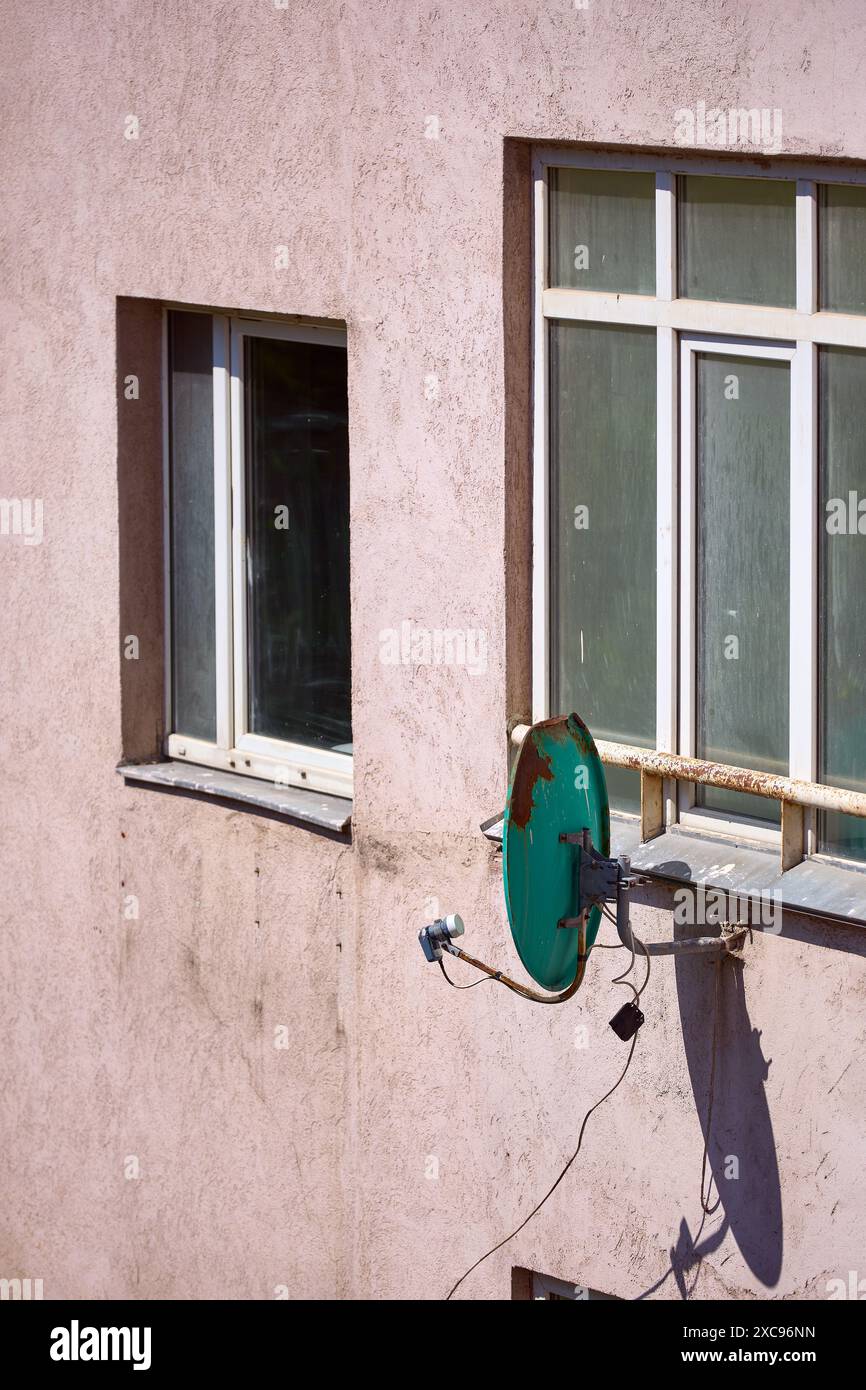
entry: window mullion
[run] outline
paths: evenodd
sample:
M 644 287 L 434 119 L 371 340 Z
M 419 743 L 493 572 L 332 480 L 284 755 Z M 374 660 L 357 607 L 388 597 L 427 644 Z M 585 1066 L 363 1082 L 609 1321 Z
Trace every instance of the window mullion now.
M 809 342 L 798 342 L 792 364 L 791 409 L 790 566 L 790 776 L 815 781 L 817 772 L 817 545 L 818 540 L 817 497 L 818 448 L 817 429 L 817 347 Z
M 686 756 L 695 756 L 695 651 L 696 641 L 695 488 L 695 403 L 694 354 L 685 342 L 680 344 L 680 459 L 679 482 L 680 552 L 679 575 L 679 629 L 680 643 L 679 662 L 680 684 L 679 720 L 679 752 Z M 686 792 L 686 806 L 691 804 L 694 789 L 688 788 Z
M 790 569 L 790 774 L 794 777 L 815 781 L 817 774 L 817 612 L 818 598 L 817 529 L 818 467 L 817 396 L 818 346 L 799 338 L 792 366 Z M 817 312 L 819 303 L 818 264 L 818 190 L 816 182 L 799 178 L 796 187 L 796 306 L 798 314 L 811 316 Z M 814 848 L 814 831 L 810 828 L 810 848 Z
M 796 308 L 798 313 L 811 314 L 817 312 L 818 302 L 817 211 L 817 184 L 807 180 L 797 180 L 796 187 Z
M 236 321 L 230 328 L 230 466 L 227 474 L 231 500 L 230 525 L 231 626 L 232 643 L 227 685 L 232 701 L 232 747 L 236 748 L 247 731 L 246 550 L 246 502 L 244 460 L 244 337 Z
M 233 742 L 232 658 L 231 471 L 229 351 L 229 318 L 224 315 L 213 315 L 213 432 L 214 510 L 215 620 L 216 720 L 216 741 L 220 748 L 229 749 Z
M 547 280 L 548 172 L 538 161 L 535 168 L 534 239 L 535 286 L 534 325 L 534 421 L 532 614 L 532 719 L 536 722 L 549 716 L 550 681 L 549 528 L 549 431 L 548 408 L 548 325 L 543 312 L 543 295 Z
M 677 297 L 677 271 L 675 174 L 659 171 L 656 175 L 655 225 L 656 233 L 656 299 L 669 301 Z
M 670 328 L 659 328 L 657 332 L 657 496 L 656 504 L 657 536 L 656 566 L 657 580 L 656 625 L 656 746 L 661 751 L 677 751 L 677 613 L 678 609 L 677 522 L 678 496 L 677 381 L 677 334 Z M 669 823 L 676 815 L 675 797 L 671 793 L 666 810 L 666 819 Z
M 657 331 L 657 490 L 656 713 L 656 746 L 663 751 L 677 750 L 677 557 L 678 457 L 677 434 L 677 334 L 672 328 L 659 327 Z M 655 208 L 656 252 L 656 299 L 669 302 L 677 297 L 677 240 L 676 175 L 668 171 L 657 171 Z M 663 799 L 665 824 L 677 818 L 676 787 L 670 784 Z
M 172 597 L 173 569 L 172 554 L 172 485 L 170 407 L 171 372 L 170 353 L 170 310 L 162 309 L 162 364 L 161 387 L 162 409 L 163 519 L 164 657 L 164 725 L 168 737 L 174 732 L 174 707 L 173 694 L 175 675 L 173 667 L 173 652 L 174 608 Z

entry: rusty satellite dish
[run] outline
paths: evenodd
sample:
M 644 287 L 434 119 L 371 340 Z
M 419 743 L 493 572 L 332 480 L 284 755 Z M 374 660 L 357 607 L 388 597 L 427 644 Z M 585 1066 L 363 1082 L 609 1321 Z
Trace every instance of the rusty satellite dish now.
M 603 857 L 609 854 L 610 818 L 604 770 L 590 732 L 575 713 L 533 725 L 520 747 L 512 772 L 503 830 L 503 875 L 508 918 L 515 945 L 525 969 L 541 987 L 554 991 L 565 989 L 576 976 L 579 934 L 558 924 L 574 917 L 578 900 L 579 844 L 575 836 L 588 830 L 592 845 Z M 590 908 L 586 924 L 586 947 L 593 946 L 602 916 L 599 906 Z
M 564 1003 L 579 989 L 598 931 L 603 910 L 614 920 L 621 945 L 645 957 L 696 953 L 718 957 L 740 947 L 746 931 L 740 924 L 723 928 L 720 936 L 644 942 L 633 934 L 630 923 L 630 893 L 646 880 L 633 873 L 628 855 L 610 858 L 610 815 L 604 769 L 590 731 L 574 713 L 537 723 L 527 730 L 514 764 L 503 821 L 503 876 L 507 913 L 513 939 L 524 968 L 545 993 L 532 989 L 467 953 L 454 940 L 465 932 L 462 919 L 454 914 L 429 924 L 418 933 L 426 960 L 441 963 L 445 953 L 474 966 L 521 996 L 539 1003 Z M 626 1040 L 643 1021 L 636 999 L 611 1019 L 611 1026 Z

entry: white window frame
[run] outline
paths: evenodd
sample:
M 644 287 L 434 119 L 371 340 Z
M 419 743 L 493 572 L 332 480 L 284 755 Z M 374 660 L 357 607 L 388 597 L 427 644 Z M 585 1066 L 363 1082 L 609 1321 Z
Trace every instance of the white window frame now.
M 697 698 L 696 639 L 697 633 L 696 531 L 697 527 L 696 366 L 698 353 L 735 354 L 743 359 L 784 361 L 790 364 L 791 417 L 793 434 L 794 396 L 794 361 L 799 350 L 809 351 L 809 345 L 763 342 L 726 336 L 707 337 L 686 333 L 680 335 L 680 410 L 679 573 L 679 638 L 680 652 L 679 713 L 679 752 L 686 757 L 705 756 L 696 748 Z M 730 833 L 732 818 L 696 805 L 696 784 L 683 782 L 678 785 L 679 820 L 685 826 L 722 833 Z M 810 658 L 802 624 L 790 621 L 788 692 L 801 689 L 794 676 L 804 668 L 799 663 Z M 802 741 L 801 723 L 807 702 L 790 699 L 789 758 L 792 768 Z M 746 830 L 750 838 L 778 845 L 780 829 L 763 821 L 741 815 L 735 822 Z M 797 773 L 781 769 L 784 775 L 801 776 Z M 791 438 L 791 460 L 795 441 Z
M 866 350 L 866 317 L 818 310 L 818 184 L 866 184 L 866 170 L 683 154 L 648 155 L 535 147 L 533 151 L 533 554 L 532 577 L 532 721 L 550 717 L 550 604 L 548 326 L 554 319 L 651 327 L 657 334 L 657 512 L 656 749 L 687 755 L 694 750 L 694 594 L 692 366 L 698 343 L 748 356 L 784 356 L 791 362 L 790 617 L 790 778 L 817 780 L 818 460 L 817 402 L 819 344 Z M 774 308 L 678 297 L 676 178 L 690 173 L 737 178 L 779 179 L 796 183 L 796 307 Z M 548 246 L 549 173 L 552 168 L 646 172 L 655 174 L 656 295 L 549 287 Z M 743 817 L 725 817 L 695 807 L 693 785 L 679 794 L 673 781 L 664 783 L 664 820 L 667 825 L 680 820 L 717 833 L 780 844 L 780 830 Z M 809 814 L 807 852 L 816 851 L 815 817 Z
M 216 719 L 217 741 L 210 742 L 170 731 L 165 742 L 169 757 L 292 786 L 347 797 L 353 794 L 353 755 L 257 735 L 248 729 L 246 600 L 247 584 L 247 551 L 244 431 L 244 344 L 247 336 L 346 347 L 346 332 L 332 327 L 212 313 L 213 343 L 213 409 Z M 171 698 L 170 515 L 168 437 L 168 390 L 164 389 L 166 612 L 166 727 L 171 729 Z M 164 357 L 165 387 L 168 373 L 167 332 L 169 311 L 200 312 L 180 304 L 165 307 Z

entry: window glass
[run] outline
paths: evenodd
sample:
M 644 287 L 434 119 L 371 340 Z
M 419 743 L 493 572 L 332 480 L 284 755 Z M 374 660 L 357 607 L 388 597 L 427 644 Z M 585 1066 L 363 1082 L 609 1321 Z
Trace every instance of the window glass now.
M 849 185 L 821 185 L 819 192 L 819 307 L 830 311 L 861 314 L 866 313 L 866 257 L 863 252 L 866 241 L 866 188 Z
M 796 291 L 795 248 L 795 183 L 781 180 L 741 179 L 687 175 L 678 179 L 678 210 L 679 294 L 684 297 L 747 304 L 794 307 Z
M 250 336 L 245 341 L 245 435 L 247 507 L 248 661 L 248 714 L 251 733 L 351 753 L 349 579 L 349 505 L 346 347 Z
M 169 316 L 170 538 L 171 605 L 172 721 L 174 731 L 210 742 L 216 739 L 214 514 L 212 323 L 210 315 L 173 311 Z
M 651 330 L 555 321 L 550 324 L 550 492 L 551 714 L 579 713 L 597 738 L 645 746 L 655 746 L 656 484 L 656 334 Z M 611 804 L 621 810 L 639 811 L 639 775 L 624 769 L 606 768 Z
M 819 626 L 819 781 L 866 793 L 866 543 L 866 353 L 845 349 L 825 348 L 820 351 L 819 388 L 820 448 L 819 565 L 820 587 Z M 866 820 L 834 813 L 819 816 L 820 848 L 827 853 L 866 860 Z
M 550 170 L 549 224 L 550 228 L 550 286 L 651 295 L 655 293 L 655 174 L 588 171 L 560 168 Z
M 619 1296 L 608 1294 L 598 1290 L 569 1283 L 560 1279 L 532 1272 L 531 1278 L 531 1298 L 537 1301 L 620 1301 Z
M 696 757 L 772 773 L 788 773 L 790 388 L 788 362 L 699 353 L 696 357 L 696 599 L 697 614 Z M 764 798 L 697 786 L 697 804 L 719 811 L 779 821 L 779 804 Z

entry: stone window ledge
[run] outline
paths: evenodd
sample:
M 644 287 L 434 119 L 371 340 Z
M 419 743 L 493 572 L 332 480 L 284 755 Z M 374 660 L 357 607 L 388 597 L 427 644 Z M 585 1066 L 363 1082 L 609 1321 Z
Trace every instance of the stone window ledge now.
M 352 800 L 307 789 L 290 787 L 234 773 L 173 760 L 146 763 L 121 763 L 116 769 L 126 782 L 208 796 L 221 801 L 232 802 L 277 816 L 281 816 L 341 835 L 349 835 L 351 827 Z
M 818 857 L 808 858 L 785 872 L 780 871 L 778 851 L 673 827 L 651 840 L 640 843 L 638 822 L 631 818 L 611 815 L 611 855 L 629 854 L 635 871 L 663 881 L 711 888 L 756 899 L 772 897 L 782 909 L 859 925 L 866 925 L 866 870 Z M 501 846 L 503 822 L 501 815 L 484 823 L 481 830 L 490 841 Z

